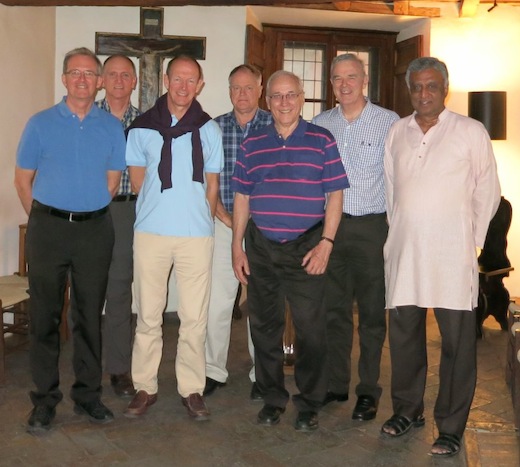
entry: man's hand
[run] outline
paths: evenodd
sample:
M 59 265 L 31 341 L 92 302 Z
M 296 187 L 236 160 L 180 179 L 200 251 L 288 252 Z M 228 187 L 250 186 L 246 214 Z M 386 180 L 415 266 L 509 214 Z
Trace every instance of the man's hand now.
M 325 273 L 333 246 L 330 242 L 322 240 L 312 249 L 306 254 L 302 261 L 302 265 L 306 271 L 310 275 L 320 275 Z
M 246 254 L 241 247 L 232 250 L 232 259 L 233 269 L 236 277 L 240 282 L 241 284 L 246 285 L 248 284 L 247 276 L 250 276 L 250 271 L 248 261 Z

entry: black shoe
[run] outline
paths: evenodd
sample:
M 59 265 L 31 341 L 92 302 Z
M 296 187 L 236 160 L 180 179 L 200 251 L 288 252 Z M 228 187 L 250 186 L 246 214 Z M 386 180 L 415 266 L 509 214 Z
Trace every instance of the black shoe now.
M 323 406 L 324 406 L 334 401 L 341 402 L 347 401 L 348 399 L 348 393 L 337 393 L 329 391 L 328 390 L 325 397 L 323 402 Z
M 298 431 L 302 431 L 306 432 L 313 431 L 318 429 L 318 414 L 313 411 L 299 411 L 295 424 L 295 429 Z
M 271 426 L 276 425 L 280 420 L 280 415 L 285 412 L 285 408 L 278 407 L 266 404 L 258 414 L 257 420 L 259 424 Z
M 206 381 L 204 391 L 203 389 L 203 394 L 204 396 L 208 396 L 212 394 L 217 388 L 226 386 L 226 382 L 220 382 L 208 377 L 206 377 Z
M 76 402 L 74 408 L 74 412 L 79 415 L 88 415 L 90 422 L 101 424 L 108 423 L 114 420 L 114 414 L 98 399 L 94 399 L 96 400 L 85 402 Z
M 366 395 L 359 396 L 352 415 L 352 420 L 366 421 L 374 419 L 376 417 L 378 404 L 374 397 Z
M 260 389 L 257 383 L 253 382 L 250 394 L 250 399 L 253 401 L 258 402 L 263 401 L 263 394 Z
M 115 394 L 119 397 L 133 397 L 136 393 L 131 377 L 129 373 L 125 373 L 123 374 L 114 374 L 110 375 L 111 385 L 113 389 Z
M 28 425 L 27 431 L 31 433 L 40 432 L 46 431 L 50 429 L 50 425 L 56 414 L 56 410 L 55 407 L 50 407 L 43 405 L 39 405 L 34 407 L 32 411 L 28 420 Z

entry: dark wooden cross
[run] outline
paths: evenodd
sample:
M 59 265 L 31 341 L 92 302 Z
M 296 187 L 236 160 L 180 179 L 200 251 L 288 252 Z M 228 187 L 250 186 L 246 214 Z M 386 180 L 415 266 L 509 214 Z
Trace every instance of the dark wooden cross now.
M 103 55 L 121 54 L 126 56 L 139 58 L 139 107 L 141 111 L 146 111 L 154 105 L 162 90 L 162 65 L 164 58 L 168 58 L 183 54 L 188 55 L 196 59 L 205 59 L 205 37 L 163 36 L 164 8 L 141 8 L 140 10 L 140 34 L 117 34 L 96 32 L 96 54 Z

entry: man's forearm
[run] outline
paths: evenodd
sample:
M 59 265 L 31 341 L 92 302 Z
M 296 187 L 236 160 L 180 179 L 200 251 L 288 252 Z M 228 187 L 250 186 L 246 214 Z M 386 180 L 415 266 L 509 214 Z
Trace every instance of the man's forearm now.
M 334 240 L 341 218 L 342 213 L 343 193 L 342 189 L 328 194 L 327 203 L 325 212 L 324 225 L 322 233 L 322 236 L 330 239 Z
M 232 216 L 227 210 L 224 206 L 219 196 L 217 200 L 216 213 L 216 217 L 229 228 L 232 228 Z
M 232 226 L 233 232 L 232 249 L 237 248 L 242 249 L 243 241 L 249 217 L 249 196 L 238 193 L 236 193 L 234 202 Z

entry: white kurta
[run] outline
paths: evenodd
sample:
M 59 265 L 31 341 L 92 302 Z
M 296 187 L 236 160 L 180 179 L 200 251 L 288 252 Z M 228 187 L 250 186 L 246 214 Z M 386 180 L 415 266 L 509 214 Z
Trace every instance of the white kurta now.
M 389 233 L 384 249 L 387 308 L 409 305 L 464 310 L 470 310 L 477 306 L 478 292 L 478 269 L 476 247 L 483 247 L 489 223 L 497 209 L 500 199 L 500 188 L 492 146 L 487 132 L 481 123 L 445 109 L 439 116 L 439 122 L 424 134 L 412 115 L 398 121 L 391 127 L 386 141 L 384 165 Z

